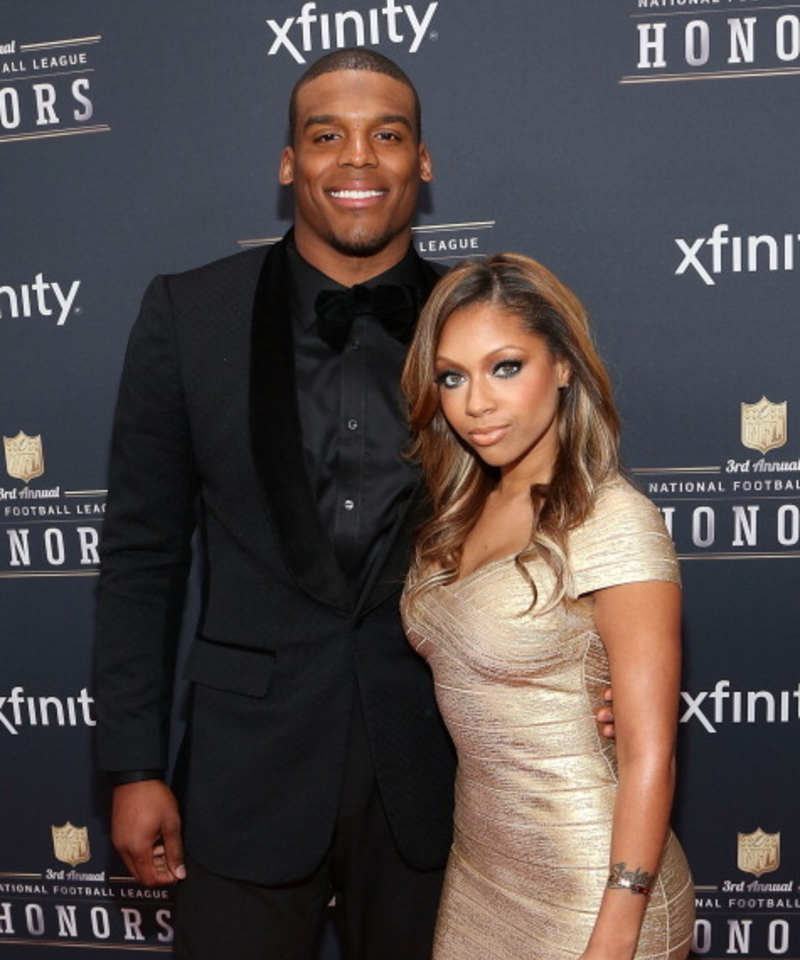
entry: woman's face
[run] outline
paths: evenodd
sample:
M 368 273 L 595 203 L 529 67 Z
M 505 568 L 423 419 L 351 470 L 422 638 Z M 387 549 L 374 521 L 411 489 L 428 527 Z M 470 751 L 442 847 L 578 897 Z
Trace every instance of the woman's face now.
M 528 484 L 550 481 L 558 450 L 558 426 L 559 388 L 567 386 L 570 371 L 566 360 L 552 356 L 544 338 L 527 331 L 517 316 L 501 308 L 488 304 L 477 304 L 455 311 L 445 322 L 436 351 L 435 370 L 442 411 L 452 429 L 485 463 L 499 468 L 504 479 L 519 478 Z

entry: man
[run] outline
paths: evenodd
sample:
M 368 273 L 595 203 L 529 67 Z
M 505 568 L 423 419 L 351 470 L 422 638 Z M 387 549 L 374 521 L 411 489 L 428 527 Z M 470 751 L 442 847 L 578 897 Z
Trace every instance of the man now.
M 280 158 L 280 182 L 295 188 L 295 230 L 271 251 L 248 251 L 195 271 L 153 281 L 132 334 L 117 406 L 100 590 L 97 688 L 100 765 L 114 780 L 113 839 L 130 870 L 146 885 L 182 880 L 178 887 L 176 948 L 179 956 L 247 959 L 311 956 L 325 905 L 336 893 L 348 957 L 408 960 L 427 958 L 452 816 L 453 753 L 435 707 L 428 670 L 406 644 L 398 614 L 417 479 L 400 454 L 405 434 L 397 383 L 415 314 L 438 275 L 410 249 L 410 232 L 420 184 L 433 178 L 415 91 L 402 70 L 375 52 L 359 49 L 332 53 L 307 70 L 292 95 L 291 143 Z M 163 780 L 176 639 L 197 503 L 205 569 L 203 614 L 185 674 L 193 683 L 187 738 L 180 762 L 180 806 Z M 321 332 L 314 307 L 319 293 L 357 286 L 349 304 L 327 303 L 335 334 Z M 356 311 L 349 331 L 336 324 L 348 307 Z M 389 332 L 375 314 L 390 305 Z M 379 289 L 373 306 L 361 285 Z
M 404 639 L 397 607 L 419 495 L 415 470 L 400 456 L 406 435 L 397 386 L 412 322 L 439 274 L 411 249 L 411 228 L 420 184 L 432 180 L 431 160 L 420 138 L 420 107 L 412 83 L 395 64 L 371 50 L 334 51 L 310 67 L 295 87 L 290 106 L 291 143 L 281 156 L 279 181 L 294 188 L 295 228 L 271 251 L 253 250 L 151 284 L 131 336 L 116 414 L 99 602 L 97 689 L 99 762 L 114 781 L 113 840 L 131 871 L 145 885 L 177 882 L 176 949 L 178 957 L 251 960 L 312 957 L 324 908 L 335 893 L 347 960 L 427 960 L 451 828 L 454 755 L 435 706 L 429 673 Z M 192 685 L 190 713 L 177 776 L 180 805 L 164 780 L 176 642 L 193 529 L 200 520 L 204 609 L 185 672 Z

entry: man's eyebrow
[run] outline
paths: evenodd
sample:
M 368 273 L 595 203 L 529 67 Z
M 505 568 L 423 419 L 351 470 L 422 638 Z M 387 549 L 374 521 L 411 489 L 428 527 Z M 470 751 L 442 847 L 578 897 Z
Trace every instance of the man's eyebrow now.
M 312 126 L 330 124 L 336 120 L 336 116 L 332 114 L 327 114 L 325 115 L 313 115 L 308 117 L 303 124 L 303 128 L 306 129 Z
M 412 128 L 411 122 L 407 116 L 398 114 L 387 114 L 376 117 L 373 122 L 378 125 L 385 124 L 400 124 L 406 127 L 410 132 Z M 318 115 L 311 115 L 303 122 L 303 129 L 307 129 L 314 126 L 331 124 L 338 121 L 338 116 L 333 114 L 322 114 Z
M 398 123 L 403 125 L 410 130 L 413 128 L 408 117 L 404 115 L 398 115 L 388 114 L 390 115 L 385 115 L 379 118 L 379 122 L 385 124 L 394 124 Z

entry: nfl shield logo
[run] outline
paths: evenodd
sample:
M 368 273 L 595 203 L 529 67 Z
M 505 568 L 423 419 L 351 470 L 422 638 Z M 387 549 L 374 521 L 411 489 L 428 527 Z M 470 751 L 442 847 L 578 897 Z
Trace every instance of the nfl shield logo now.
M 7 472 L 13 478 L 18 479 L 27 484 L 31 480 L 40 476 L 44 473 L 44 462 L 41 436 L 28 436 L 21 431 L 14 438 L 4 437 L 5 458 Z
M 757 877 L 761 875 L 778 869 L 780 865 L 780 831 L 770 835 L 759 828 L 753 832 L 748 834 L 738 833 L 738 852 L 737 865 L 740 870 L 750 873 Z
M 785 444 L 787 439 L 787 402 L 773 403 L 762 396 L 761 400 L 754 404 L 741 403 L 741 442 L 746 447 L 758 450 L 762 455 Z
M 87 827 L 77 827 L 68 822 L 61 827 L 51 826 L 55 858 L 60 861 L 75 866 L 89 861 L 91 857 L 89 845 L 88 831 Z

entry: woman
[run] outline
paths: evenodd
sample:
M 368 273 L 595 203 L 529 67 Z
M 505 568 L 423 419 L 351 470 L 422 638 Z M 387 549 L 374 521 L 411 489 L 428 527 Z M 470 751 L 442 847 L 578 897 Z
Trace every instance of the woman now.
M 618 420 L 608 378 L 592 343 L 584 310 L 575 296 L 541 265 L 520 255 L 504 254 L 456 268 L 439 282 L 420 320 L 402 378 L 418 457 L 429 488 L 433 511 L 419 533 L 403 603 L 409 639 L 433 669 L 439 704 L 459 753 L 455 831 L 437 928 L 435 960 L 476 960 L 684 958 L 689 951 L 693 922 L 693 889 L 685 858 L 667 823 L 672 799 L 680 664 L 680 587 L 675 553 L 656 508 L 618 475 Z M 617 746 L 599 736 L 593 715 L 610 675 L 613 679 Z

